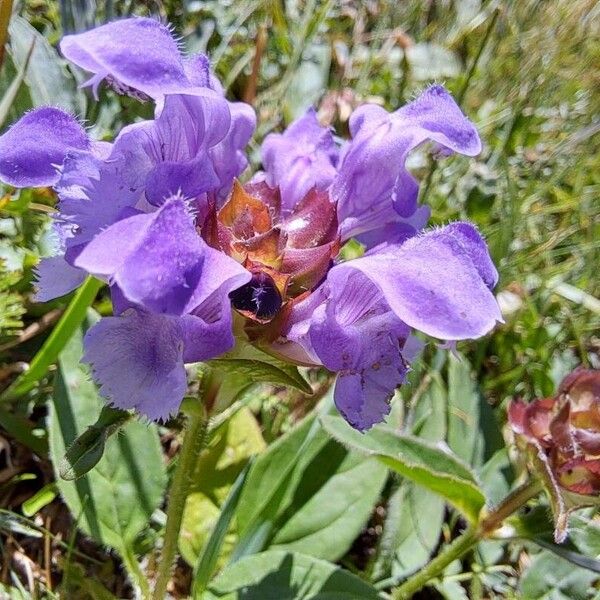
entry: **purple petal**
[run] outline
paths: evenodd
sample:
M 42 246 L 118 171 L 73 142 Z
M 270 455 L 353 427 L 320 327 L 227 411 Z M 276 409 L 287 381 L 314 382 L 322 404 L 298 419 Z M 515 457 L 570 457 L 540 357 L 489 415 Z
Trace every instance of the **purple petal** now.
M 60 48 L 65 58 L 95 75 L 88 83 L 96 88 L 102 79 L 107 79 L 118 92 L 135 95 L 135 91 L 155 99 L 170 91 L 182 90 L 193 85 L 188 79 L 177 43 L 173 38 L 169 29 L 154 19 L 137 17 L 112 22 L 83 33 L 65 36 L 61 41 Z
M 380 290 L 367 278 L 359 272 L 348 270 L 345 274 L 346 280 L 340 277 L 332 288 L 328 302 L 315 311 L 309 332 L 312 347 L 326 368 L 339 373 L 334 392 L 336 406 L 351 425 L 358 429 L 363 430 L 382 420 L 389 411 L 389 402 L 396 387 L 404 381 L 407 368 L 401 352 L 409 333 L 409 328 L 392 313 L 382 297 Z
M 382 355 L 378 363 L 382 366 L 376 369 L 367 368 L 359 372 L 340 373 L 337 378 L 334 389 L 334 401 L 339 411 L 349 424 L 360 431 L 364 431 L 383 421 L 390 410 L 390 401 L 396 388 L 404 381 L 406 371 L 402 364 L 394 364 L 394 355 Z M 390 364 L 384 364 L 385 360 Z
M 176 412 L 187 389 L 186 376 L 183 360 L 183 342 L 181 329 L 177 318 L 161 315 L 153 315 L 132 310 L 124 316 L 103 318 L 89 330 L 84 339 L 85 354 L 83 360 L 91 365 L 94 377 L 100 387 L 100 393 L 114 406 L 124 409 L 134 408 L 152 420 L 165 419 Z
M 358 270 L 377 285 L 393 312 L 406 324 L 429 335 L 447 340 L 467 339 L 480 337 L 491 330 L 502 318 L 496 301 L 489 288 L 497 279 L 484 241 L 473 226 L 467 223 L 458 223 L 411 238 L 398 247 L 389 247 L 380 252 L 373 252 L 361 258 L 337 265 L 328 274 L 329 285 L 334 289 L 344 284 L 350 270 Z
M 226 135 L 217 145 L 210 149 L 209 153 L 219 180 L 218 196 L 223 199 L 231 189 L 234 178 L 238 177 L 248 165 L 245 149 L 253 134 L 256 127 L 256 115 L 253 108 L 249 105 L 241 102 L 229 103 L 229 108 L 231 115 L 231 125 Z
M 156 213 L 132 216 L 116 223 L 95 237 L 81 252 L 75 261 L 75 265 L 97 275 L 106 277 L 117 286 L 128 300 L 155 312 L 179 315 L 189 312 L 205 301 L 207 297 L 219 290 L 224 295 L 250 278 L 250 273 L 233 260 L 208 247 L 198 234 L 192 217 L 186 204 L 181 198 L 176 197 L 166 201 Z
M 50 300 L 64 295 L 74 290 L 82 284 L 87 274 L 81 269 L 72 266 L 66 262 L 64 256 L 60 255 L 41 259 L 35 270 L 38 291 L 35 296 L 35 300 L 39 302 L 46 302 Z
M 183 200 L 175 198 L 166 202 L 157 213 L 138 215 L 119 221 L 95 237 L 82 251 L 75 261 L 75 265 L 97 275 L 107 277 L 119 286 L 126 298 L 155 312 L 174 314 L 181 314 L 198 284 L 202 272 L 205 244 L 198 235 L 191 217 Z
M 428 139 L 447 149 L 470 156 L 478 154 L 481 149 L 481 143 L 475 127 L 463 114 L 450 95 L 440 85 L 432 85 L 414 101 L 391 114 L 376 106 L 367 106 L 357 109 L 351 119 L 350 128 L 354 137 L 345 151 L 338 175 L 332 186 L 332 197 L 337 201 L 340 221 L 351 218 L 359 219 L 374 210 L 374 206 L 380 203 L 392 203 L 399 215 L 405 217 L 411 216 L 417 207 L 418 183 L 406 170 L 405 163 L 409 152 Z
M 279 186 L 281 190 L 282 206 L 289 211 L 313 188 L 325 190 L 335 178 L 338 153 L 331 131 L 319 124 L 315 110 L 310 108 L 305 115 L 291 124 L 283 134 L 269 134 L 264 140 L 262 146 L 262 161 L 267 177 L 267 183 L 272 187 Z
M 25 115 L 0 137 L 0 179 L 10 185 L 17 187 L 39 187 L 53 185 L 59 178 L 58 168 L 62 163 L 68 151 L 72 149 L 88 149 L 89 141 L 84 130 L 74 117 L 60 109 L 47 107 L 36 109 Z
M 66 158 L 60 179 L 56 186 L 60 198 L 59 207 L 61 221 L 72 226 L 72 236 L 65 241 L 68 249 L 80 248 L 91 240 L 97 233 L 121 219 L 131 215 L 134 207 L 140 195 L 141 182 L 134 182 L 139 166 L 132 160 L 126 161 L 119 155 L 114 154 L 107 160 L 102 160 L 90 153 L 77 151 L 69 154 Z
M 115 160 L 119 160 L 131 170 L 127 177 L 129 188 L 141 188 L 145 190 L 147 200 L 157 207 L 168 197 L 178 193 L 192 199 L 221 185 L 216 169 L 222 169 L 222 165 L 213 160 L 208 152 L 222 141 L 230 130 L 231 119 L 228 103 L 212 90 L 198 90 L 179 94 L 170 94 L 165 97 L 164 106 L 157 119 L 129 126 L 123 130 L 115 143 L 114 150 Z M 233 162 L 231 156 L 227 155 L 219 158 L 227 163 Z

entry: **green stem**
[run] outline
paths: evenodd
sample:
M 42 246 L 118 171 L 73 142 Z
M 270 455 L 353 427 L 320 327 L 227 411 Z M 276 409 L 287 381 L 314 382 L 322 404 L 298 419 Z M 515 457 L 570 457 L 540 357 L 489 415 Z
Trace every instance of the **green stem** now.
M 538 495 L 544 489 L 541 483 L 538 479 L 528 481 L 511 492 L 499 505 L 480 520 L 479 529 L 479 537 L 483 538 L 494 532 L 501 525 L 504 520 L 526 504 L 531 499 Z
M 182 521 L 185 503 L 190 487 L 198 458 L 207 443 L 207 430 L 208 418 L 204 409 L 188 416 L 184 438 L 173 477 L 169 495 L 164 543 L 153 595 L 153 600 L 164 600 L 167 586 L 176 554 L 178 539 Z
M 430 581 L 440 575 L 452 562 L 461 558 L 479 542 L 494 532 L 502 523 L 508 517 L 524 505 L 528 501 L 539 494 L 542 489 L 541 484 L 536 480 L 528 482 L 512 491 L 497 507 L 482 517 L 478 524 L 469 526 L 462 534 L 446 547 L 422 569 L 416 573 L 391 592 L 391 599 L 396 600 L 402 600 L 410 598 Z
M 399 600 L 410 599 L 415 593 L 421 589 L 432 579 L 438 576 L 449 564 L 465 555 L 478 541 L 477 528 L 472 526 L 465 530 L 465 532 L 442 550 L 439 554 L 422 569 L 393 591 L 391 596 L 393 600 Z

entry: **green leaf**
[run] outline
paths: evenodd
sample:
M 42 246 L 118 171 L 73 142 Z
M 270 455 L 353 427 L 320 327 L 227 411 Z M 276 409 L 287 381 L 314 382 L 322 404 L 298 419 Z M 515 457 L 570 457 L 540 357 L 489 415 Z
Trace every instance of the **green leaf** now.
M 264 600 L 268 598 L 280 600 L 295 600 L 302 598 L 313 600 L 379 600 L 379 595 L 374 588 L 356 576 L 333 564 L 307 556 L 279 551 L 270 551 L 247 557 L 228 567 L 211 583 L 202 600 Z
M 0 402 L 16 399 L 31 390 L 36 384 L 47 372 L 49 368 L 57 359 L 58 355 L 85 318 L 87 309 L 91 305 L 103 283 L 92 277 L 88 277 L 73 297 L 69 305 L 56 325 L 32 361 L 28 370 L 16 379 L 0 396 Z
M 416 571 L 426 563 L 438 545 L 445 514 L 445 502 L 437 495 L 406 480 L 393 494 L 388 503 L 388 517 L 385 523 L 383 537 L 381 541 L 382 549 L 386 547 L 393 558 L 392 566 L 390 574 L 396 580 Z M 373 575 L 380 576 L 380 572 Z
M 71 513 L 81 529 L 99 543 L 113 547 L 123 554 L 130 548 L 135 537 L 147 525 L 151 515 L 161 502 L 166 483 L 166 472 L 156 426 L 135 421 L 128 423 L 118 435 L 107 440 L 104 454 L 98 464 L 84 476 L 72 482 L 59 479 L 57 471 L 67 447 L 84 432 L 89 425 L 97 420 L 104 404 L 81 361 L 83 332 L 78 329 L 60 354 L 55 384 L 54 401 L 49 407 L 50 414 L 49 431 L 51 456 L 59 490 Z
M 595 574 L 587 570 L 575 567 L 569 562 L 548 552 L 542 552 L 534 557 L 521 579 L 520 588 L 521 597 L 530 600 L 571 600 L 575 598 L 589 598 L 590 586 L 596 578 Z
M 24 67 L 28 54 L 33 43 L 35 44 L 25 77 L 34 106 L 43 106 L 48 105 L 57 106 L 78 114 L 85 114 L 85 95 L 82 91 L 77 89 L 74 79 L 68 75 L 61 58 L 44 37 L 23 18 L 14 14 L 9 25 L 10 43 L 10 52 L 16 67 L 20 70 Z
M 265 382 L 295 388 L 309 395 L 313 393 L 312 389 L 308 383 L 300 374 L 297 368 L 262 351 L 243 340 L 238 340 L 237 346 L 232 351 L 210 361 L 211 367 L 224 373 L 245 377 L 249 383 Z
M 364 527 L 380 497 L 383 486 L 387 478 L 387 469 L 377 461 L 356 453 L 347 453 L 337 468 L 323 484 L 307 501 L 293 502 L 286 512 L 284 522 L 278 521 L 277 526 L 278 530 L 272 541 L 272 549 L 279 549 L 311 555 L 316 558 L 337 561 L 347 552 Z M 301 490 L 313 483 L 314 477 L 312 473 L 305 472 L 299 486 Z M 335 448 L 328 444 L 324 449 L 322 454 L 335 455 Z M 311 465 L 315 469 L 323 463 L 320 454 Z
M 372 579 L 378 581 L 389 576 L 396 581 L 415 571 L 426 563 L 438 544 L 444 519 L 445 509 L 444 499 L 404 478 L 389 498 L 383 530 L 379 543 L 377 555 L 372 572 Z M 447 431 L 447 392 L 440 373 L 432 369 L 429 373 L 430 382 L 415 407 L 413 421 L 417 425 L 418 437 L 435 442 L 445 439 Z
M 600 560 L 596 559 L 600 552 L 600 525 L 580 515 L 572 515 L 569 521 L 569 538 L 561 544 L 554 544 L 553 533 L 554 527 L 549 515 L 547 506 L 537 506 L 525 514 L 512 517 L 509 522 L 518 537 L 530 541 L 564 559 L 578 566 L 600 574 Z
M 466 358 L 449 355 L 448 360 L 448 426 L 447 441 L 449 446 L 457 456 L 470 465 L 477 465 L 481 463 L 482 448 L 479 427 L 480 406 L 481 398 L 476 384 L 472 376 L 471 367 Z
M 268 547 L 305 553 L 329 560 L 337 560 L 346 553 L 368 520 L 379 497 L 387 475 L 383 466 L 356 453 L 349 453 L 326 434 L 312 414 L 271 445 L 266 452 L 257 458 L 250 471 L 237 512 L 240 540 L 233 559 Z M 328 409 L 327 397 L 319 410 Z
M 476 522 L 481 509 L 485 504 L 485 498 L 469 468 L 453 455 L 427 442 L 414 437 L 400 434 L 383 426 L 376 426 L 366 434 L 362 434 L 351 427 L 340 417 L 322 416 L 321 421 L 325 429 L 337 440 L 349 448 L 371 455 L 377 456 L 384 464 L 405 477 L 441 496 L 463 513 L 470 522 Z
M 0 407 L 0 426 L 6 431 L 15 439 L 32 450 L 40 457 L 46 457 L 48 450 L 46 432 L 40 429 L 34 430 L 34 426 L 27 418 Z
M 20 88 L 24 80 L 35 45 L 35 42 L 33 41 L 26 56 L 23 64 L 2 96 L 0 103 L 0 129 L 4 125 L 9 115 L 10 111 L 19 95 Z
M 323 459 L 331 460 L 331 456 L 323 455 L 321 452 L 328 442 L 328 438 L 321 429 L 313 413 L 271 445 L 265 453 L 256 459 L 251 469 L 241 497 L 237 513 L 237 519 L 240 539 L 233 556 L 233 561 L 247 553 L 258 552 L 264 548 L 273 529 L 276 520 L 291 504 L 296 489 L 302 491 L 299 485 L 304 470 L 320 452 Z M 304 491 L 309 493 L 328 478 L 328 468 L 323 460 L 316 480 Z
M 103 455 L 106 441 L 108 437 L 120 429 L 132 416 L 128 412 L 104 406 L 96 423 L 87 428 L 68 448 L 63 459 L 59 465 L 60 478 L 67 480 L 74 480 L 84 475 L 98 463 Z

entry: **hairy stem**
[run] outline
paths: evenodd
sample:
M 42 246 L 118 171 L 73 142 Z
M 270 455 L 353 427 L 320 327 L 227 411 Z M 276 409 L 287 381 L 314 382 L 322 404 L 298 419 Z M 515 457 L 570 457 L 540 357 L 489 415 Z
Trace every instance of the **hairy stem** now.
M 457 538 L 451 543 L 443 548 L 441 552 L 422 569 L 410 577 L 401 585 L 393 590 L 391 596 L 393 600 L 408 600 L 430 581 L 440 575 L 453 561 L 461 558 L 480 541 L 485 538 L 501 525 L 504 520 L 524 505 L 529 500 L 538 495 L 542 488 L 538 481 L 530 481 L 512 491 L 497 507 L 483 516 L 478 524 L 470 526 Z
M 198 458 L 207 443 L 207 430 L 208 418 L 205 410 L 201 410 L 188 416 L 183 443 L 180 452 L 170 488 L 167 512 L 167 518 L 163 548 L 153 595 L 153 600 L 164 600 L 167 586 L 176 554 L 178 540 L 185 504 Z

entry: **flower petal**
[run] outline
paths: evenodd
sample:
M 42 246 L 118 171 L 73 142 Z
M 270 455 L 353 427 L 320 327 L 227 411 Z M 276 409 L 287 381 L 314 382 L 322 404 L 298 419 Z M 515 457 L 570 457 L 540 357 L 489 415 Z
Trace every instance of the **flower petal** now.
M 161 315 L 153 315 L 132 310 L 123 316 L 103 318 L 89 330 L 84 339 L 85 352 L 83 360 L 91 365 L 94 377 L 100 386 L 100 393 L 114 406 L 124 409 L 135 409 L 153 420 L 166 418 L 177 411 L 187 387 L 183 356 L 184 343 L 177 318 Z
M 75 265 L 97 275 L 104 276 L 115 282 L 130 301 L 160 313 L 181 314 L 198 284 L 202 271 L 205 245 L 198 235 L 184 201 L 179 198 L 173 198 L 165 203 L 156 213 L 133 216 L 118 222 L 95 237 L 82 251 L 75 261 Z
M 256 115 L 254 109 L 248 104 L 241 102 L 228 103 L 231 116 L 231 124 L 227 133 L 223 139 L 209 150 L 210 156 L 219 180 L 219 189 L 217 193 L 219 198 L 225 198 L 231 189 L 234 178 L 238 177 L 248 165 L 245 149 L 256 129 Z
M 390 311 L 379 290 L 369 279 L 359 272 L 345 271 L 346 280 L 339 279 L 331 289 L 329 300 L 314 311 L 308 333 L 312 350 L 327 368 L 338 373 L 334 394 L 336 406 L 352 426 L 360 430 L 364 430 L 381 421 L 389 411 L 389 402 L 396 387 L 402 383 L 408 370 L 401 351 L 409 334 L 409 328 Z
M 281 134 L 270 133 L 264 140 L 262 146 L 262 159 L 267 178 L 267 183 L 272 187 L 279 186 L 281 190 L 283 206 L 285 210 L 291 210 L 314 186 L 319 190 L 325 190 L 335 177 L 338 152 L 331 131 L 319 124 L 315 110 L 311 108 L 306 114 L 294 122 Z
M 332 198 L 337 201 L 340 221 L 350 218 L 360 219 L 364 215 L 368 215 L 377 203 L 392 203 L 399 215 L 407 217 L 413 214 L 417 206 L 418 184 L 406 169 L 405 163 L 409 152 L 428 139 L 450 150 L 471 156 L 478 154 L 482 148 L 476 129 L 441 85 L 432 85 L 414 101 L 391 114 L 378 107 L 370 105 L 357 109 L 351 118 L 350 125 L 353 139 L 345 150 L 343 159 L 331 190 Z
M 198 234 L 186 203 L 178 196 L 166 201 L 157 212 L 133 216 L 118 222 L 95 237 L 81 252 L 75 261 L 75 265 L 97 275 L 106 277 L 118 286 L 125 298 L 154 312 L 180 315 L 191 311 L 217 290 L 227 293 L 250 278 L 250 274 L 240 265 L 228 257 L 208 247 Z
M 63 162 L 68 151 L 72 149 L 88 149 L 89 141 L 83 128 L 73 116 L 57 108 L 46 107 L 33 110 L 25 115 L 0 137 L 0 179 L 10 185 L 17 187 L 38 187 L 54 185 L 59 178 L 58 168 Z
M 391 247 L 336 266 L 328 274 L 329 285 L 333 288 L 342 287 L 347 277 L 347 270 L 358 270 L 377 285 L 391 309 L 404 323 L 429 335 L 447 340 L 467 339 L 480 337 L 492 329 L 496 322 L 502 322 L 501 313 L 494 297 L 489 288 L 496 278 L 484 241 L 473 226 L 467 223 L 452 225 L 411 238 L 396 248 Z
M 177 44 L 168 28 L 154 19 L 136 17 L 112 22 L 86 32 L 65 36 L 60 43 L 60 50 L 66 58 L 80 67 L 94 74 L 89 84 L 96 87 L 102 79 L 108 78 L 115 89 L 123 93 L 136 91 L 155 99 L 161 97 L 164 93 L 193 86 L 186 75 L 182 58 Z
M 102 160 L 89 152 L 73 151 L 66 157 L 60 179 L 55 186 L 59 196 L 60 221 L 71 226 L 72 235 L 64 241 L 71 253 L 77 247 L 76 253 L 99 232 L 119 220 L 131 215 L 141 192 L 142 182 L 135 180 L 140 169 L 134 160 L 125 160 L 123 156 L 114 151 L 108 160 Z
M 78 287 L 82 284 L 86 276 L 86 272 L 67 263 L 63 255 L 59 255 L 42 259 L 35 269 L 37 280 L 36 288 L 38 288 L 35 298 L 36 301 L 43 302 L 65 295 Z

